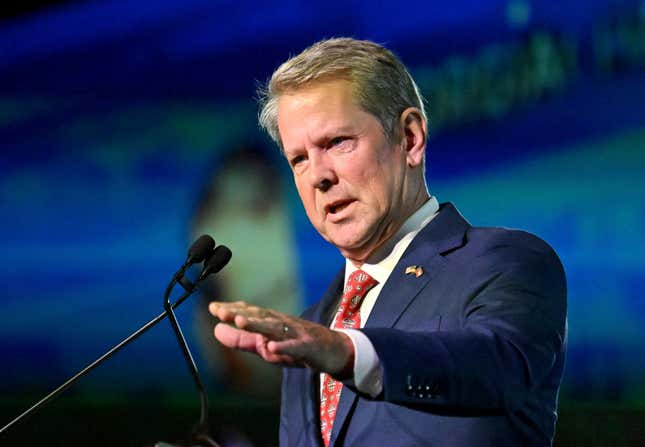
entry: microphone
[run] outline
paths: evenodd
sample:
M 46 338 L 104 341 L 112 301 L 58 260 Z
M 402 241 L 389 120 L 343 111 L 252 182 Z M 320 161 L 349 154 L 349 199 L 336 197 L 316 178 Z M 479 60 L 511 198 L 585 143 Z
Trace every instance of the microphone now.
M 221 245 L 216 248 L 212 252 L 208 258 L 205 262 L 204 267 L 199 277 L 198 281 L 201 281 L 209 275 L 214 274 L 218 272 L 229 262 L 232 257 L 232 253 L 230 249 L 223 245 Z
M 186 263 L 184 264 L 190 265 L 204 261 L 213 251 L 216 245 L 214 240 L 210 235 L 204 234 L 199 237 L 191 246 L 188 251 Z
M 186 289 L 185 293 L 160 314 L 131 334 L 84 368 L 6 425 L 0 429 L 0 435 L 22 420 L 34 413 L 40 408 L 58 396 L 81 378 L 97 367 L 157 324 L 167 316 L 171 315 L 174 317 L 172 310 L 181 304 L 195 291 L 197 287 L 208 275 L 218 272 L 227 264 L 231 257 L 230 250 L 224 247 L 219 250 L 213 248 L 215 244 L 214 240 L 209 235 L 202 235 L 194 242 L 189 249 L 186 262 L 174 276 L 171 282 L 172 286 L 183 279 L 182 284 Z M 202 261 L 208 259 L 195 285 L 183 277 L 188 266 Z M 208 445 L 216 445 L 210 440 L 201 440 Z M 216 252 L 221 254 L 213 256 Z M 228 252 L 228 256 L 223 254 Z M 210 268 L 208 272 L 205 271 Z
M 198 283 L 204 279 L 209 275 L 219 272 L 230 260 L 232 256 L 231 251 L 226 246 L 220 245 L 213 250 L 206 256 L 206 260 L 204 262 L 204 267 L 201 273 L 198 277 Z M 181 276 L 178 281 L 181 286 L 187 291 L 191 290 L 196 286 L 191 281 L 184 276 Z
M 171 290 L 178 281 L 185 290 L 195 286 L 183 277 L 189 266 L 204 261 L 213 251 L 216 244 L 214 240 L 211 236 L 204 234 L 194 241 L 191 245 L 188 251 L 186 260 L 180 268 L 175 274 L 168 288 Z

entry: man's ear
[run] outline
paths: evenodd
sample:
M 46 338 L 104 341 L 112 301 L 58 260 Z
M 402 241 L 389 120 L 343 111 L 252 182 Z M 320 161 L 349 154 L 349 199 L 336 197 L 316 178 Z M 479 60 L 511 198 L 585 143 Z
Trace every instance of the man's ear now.
M 407 162 L 410 167 L 415 167 L 423 164 L 427 137 L 427 127 L 425 119 L 418 108 L 410 107 L 403 111 L 400 118 L 400 128 L 402 131 L 403 147 L 406 152 Z

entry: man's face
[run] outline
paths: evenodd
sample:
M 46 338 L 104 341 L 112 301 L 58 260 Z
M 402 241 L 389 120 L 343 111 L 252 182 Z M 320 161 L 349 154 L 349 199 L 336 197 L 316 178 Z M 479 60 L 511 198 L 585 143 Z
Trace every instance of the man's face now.
M 353 98 L 351 84 L 343 79 L 313 84 L 289 94 L 283 94 L 278 101 L 278 127 L 286 157 L 292 169 L 296 186 L 309 219 L 320 234 L 339 249 L 345 257 L 361 263 L 397 230 L 410 213 L 411 191 L 409 169 L 403 144 L 389 142 L 377 118 L 359 107 Z

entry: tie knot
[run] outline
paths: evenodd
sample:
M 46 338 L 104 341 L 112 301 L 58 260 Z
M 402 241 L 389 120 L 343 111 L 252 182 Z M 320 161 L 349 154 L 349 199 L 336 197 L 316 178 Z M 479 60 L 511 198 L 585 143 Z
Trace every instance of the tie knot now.
M 362 300 L 370 289 L 377 284 L 377 281 L 364 271 L 360 270 L 355 270 L 349 277 L 343 293 L 343 299 L 341 303 L 341 308 L 349 308 L 350 310 L 354 310 L 358 308 Z
M 366 287 L 370 287 L 377 283 L 377 281 L 364 271 L 359 269 L 353 272 L 349 277 L 347 283 L 355 286 Z

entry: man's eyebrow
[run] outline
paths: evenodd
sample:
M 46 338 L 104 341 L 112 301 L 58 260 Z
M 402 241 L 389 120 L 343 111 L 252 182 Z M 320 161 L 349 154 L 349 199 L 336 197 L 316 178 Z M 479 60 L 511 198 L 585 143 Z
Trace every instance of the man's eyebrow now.
M 336 127 L 330 127 L 322 130 L 312 139 L 315 144 L 319 145 L 328 143 L 332 139 L 341 136 L 349 136 L 358 134 L 359 130 L 354 126 L 349 124 Z M 299 154 L 306 150 L 300 146 L 292 148 L 287 148 L 283 146 L 283 154 L 288 159 L 293 156 Z
M 329 133 L 334 135 L 335 136 L 347 134 L 352 134 L 356 133 L 356 129 L 355 126 L 351 125 L 345 125 L 339 127 L 333 128 L 329 130 Z
M 337 127 L 330 127 L 321 131 L 316 137 L 315 141 L 320 143 L 328 141 L 339 136 L 349 136 L 358 133 L 355 127 L 351 125 L 344 125 Z
M 283 152 L 285 157 L 288 159 L 303 152 L 305 150 L 301 148 L 283 148 Z

